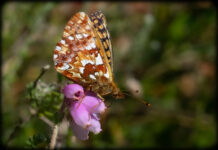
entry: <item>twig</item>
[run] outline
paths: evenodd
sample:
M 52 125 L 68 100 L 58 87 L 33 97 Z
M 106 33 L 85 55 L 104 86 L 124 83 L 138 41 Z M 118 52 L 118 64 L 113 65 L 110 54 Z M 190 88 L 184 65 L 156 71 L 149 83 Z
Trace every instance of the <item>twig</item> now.
M 57 138 L 58 130 L 58 125 L 54 125 L 53 130 L 53 131 L 50 144 L 50 149 L 53 150 L 55 147 Z
M 48 125 L 51 127 L 55 126 L 53 125 L 55 124 L 46 117 L 44 116 L 40 116 L 38 117 Z M 29 109 L 32 116 L 35 115 L 39 114 L 38 113 L 36 110 L 31 107 Z
M 30 100 L 33 100 L 32 91 L 34 89 L 35 89 L 39 80 L 50 67 L 50 65 L 46 65 L 42 67 L 41 70 L 41 71 L 39 75 L 33 83 L 33 85 L 29 94 L 30 94 Z M 38 106 L 38 101 L 37 100 L 35 101 Z
M 45 65 L 41 70 L 41 72 L 34 82 L 33 86 L 33 90 L 35 88 L 39 80 L 50 67 L 50 65 Z
M 54 123 L 48 119 L 48 118 L 44 116 L 42 116 L 38 117 L 48 125 L 51 127 L 55 126 L 54 125 Z

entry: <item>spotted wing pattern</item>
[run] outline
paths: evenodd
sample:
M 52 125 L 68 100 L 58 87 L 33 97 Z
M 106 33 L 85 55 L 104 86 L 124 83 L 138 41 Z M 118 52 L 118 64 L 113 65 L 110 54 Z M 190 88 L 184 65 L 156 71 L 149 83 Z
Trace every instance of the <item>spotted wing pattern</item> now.
M 101 11 L 96 11 L 96 12 L 89 15 L 90 19 L 92 22 L 96 32 L 97 32 L 97 34 L 101 41 L 104 48 L 105 53 L 106 53 L 108 61 L 111 67 L 112 73 L 113 71 L 113 59 L 112 46 L 109 32 L 108 31 L 107 24 L 106 26 L 106 21 L 105 17 Z
M 64 30 L 62 38 L 57 44 L 55 48 L 53 57 L 55 68 L 57 71 L 65 76 L 69 79 L 85 87 L 91 87 L 91 90 L 101 95 L 105 95 L 112 92 L 113 88 L 111 84 L 113 81 L 112 71 L 107 58 L 109 56 L 104 52 L 105 47 L 103 45 L 98 33 L 97 34 L 89 17 L 83 12 L 79 12 L 69 20 Z

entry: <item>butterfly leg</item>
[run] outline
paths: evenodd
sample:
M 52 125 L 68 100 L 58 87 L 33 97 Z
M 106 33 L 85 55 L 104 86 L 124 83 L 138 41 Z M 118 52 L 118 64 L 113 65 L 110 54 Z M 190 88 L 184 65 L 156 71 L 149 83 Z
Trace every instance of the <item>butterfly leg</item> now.
M 104 100 L 104 99 L 98 92 L 97 95 L 103 102 Z
M 103 102 L 99 102 L 99 103 L 92 107 L 90 111 L 92 113 L 96 107 L 97 107 Z

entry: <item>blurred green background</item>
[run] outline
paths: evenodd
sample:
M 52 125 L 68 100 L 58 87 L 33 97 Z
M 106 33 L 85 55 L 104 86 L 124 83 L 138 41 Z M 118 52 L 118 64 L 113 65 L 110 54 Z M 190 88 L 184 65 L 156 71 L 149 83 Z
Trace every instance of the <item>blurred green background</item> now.
M 57 73 L 53 67 L 53 50 L 56 44 L 61 38 L 64 27 L 70 18 L 79 11 L 83 11 L 88 14 L 100 9 L 106 17 L 109 30 L 111 35 L 114 55 L 114 69 L 115 81 L 123 91 L 132 91 L 133 95 L 150 103 L 151 107 L 147 108 L 133 97 L 129 96 L 122 100 L 115 100 L 109 96 L 105 98 L 108 105 L 113 102 L 101 119 L 103 131 L 99 135 L 90 134 L 90 139 L 84 142 L 76 140 L 66 120 L 61 124 L 57 141 L 57 147 L 95 147 L 99 148 L 110 147 L 164 147 L 185 148 L 196 147 L 203 148 L 212 146 L 217 142 L 216 135 L 215 110 L 215 23 L 216 15 L 214 6 L 209 2 L 188 3 L 154 3 L 136 2 L 132 3 L 98 2 L 91 2 L 39 3 L 12 2 L 3 4 L 2 15 L 2 103 L 2 143 L 8 147 L 27 147 L 28 140 L 38 135 L 50 137 L 51 129 L 43 120 L 37 117 L 31 118 L 25 122 L 26 118 L 30 117 L 29 103 L 25 100 L 25 93 L 26 85 L 36 79 L 42 67 L 48 63 L 51 67 L 40 80 L 48 84 L 57 81 Z M 16 134 L 12 134 L 13 130 L 18 130 Z M 134 93 L 133 90 L 139 90 L 139 93 Z M 15 128 L 20 124 L 20 130 Z

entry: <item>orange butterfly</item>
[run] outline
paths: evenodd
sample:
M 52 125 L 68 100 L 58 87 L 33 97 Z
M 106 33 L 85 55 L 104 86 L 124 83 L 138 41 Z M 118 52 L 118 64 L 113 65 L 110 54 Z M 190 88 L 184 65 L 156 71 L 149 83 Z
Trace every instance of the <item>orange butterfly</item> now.
M 62 38 L 57 44 L 53 56 L 55 68 L 58 72 L 65 76 L 69 79 L 81 85 L 87 89 L 87 90 L 92 91 L 102 96 L 109 94 L 113 94 L 114 98 L 124 98 L 123 94 L 113 81 L 113 70 L 112 53 L 112 49 L 110 37 L 106 24 L 106 20 L 104 16 L 101 12 L 97 11 L 89 16 L 83 12 L 76 13 L 76 15 L 71 18 L 65 27 Z

